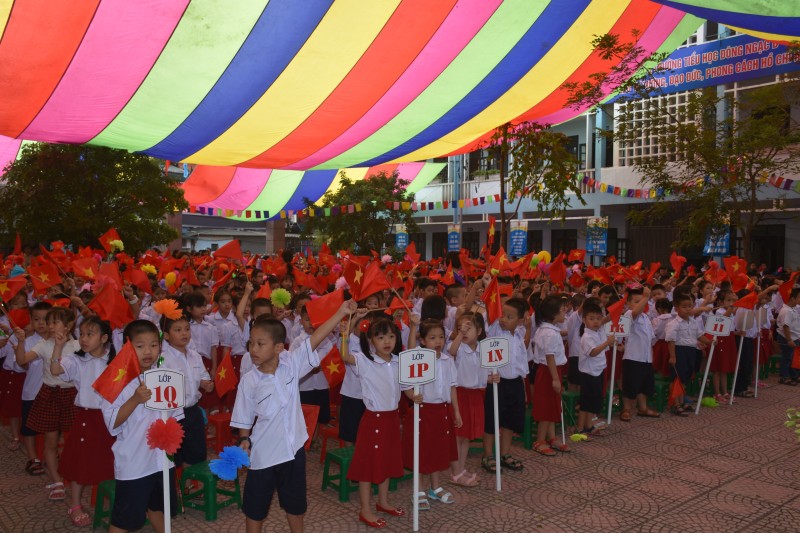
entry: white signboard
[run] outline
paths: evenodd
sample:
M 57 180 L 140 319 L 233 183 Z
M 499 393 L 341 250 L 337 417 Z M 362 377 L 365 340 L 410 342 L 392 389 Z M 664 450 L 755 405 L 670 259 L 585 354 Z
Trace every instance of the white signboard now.
M 621 316 L 617 325 L 616 326 L 610 321 L 606 323 L 604 327 L 605 335 L 609 336 L 613 333 L 616 339 L 628 337 L 632 324 L 631 318 L 626 316 Z
M 730 334 L 732 327 L 732 321 L 731 317 L 720 315 L 710 315 L 707 319 L 705 325 L 705 332 L 714 336 L 727 336 Z
M 399 353 L 399 380 L 400 384 L 417 386 L 426 384 L 435 380 L 436 364 L 436 351 L 424 348 L 414 348 Z
M 170 369 L 152 369 L 144 372 L 144 383 L 147 388 L 151 390 L 151 397 L 145 404 L 145 408 L 158 411 L 166 411 L 184 407 L 185 405 L 184 378 L 182 373 L 178 371 Z
M 482 368 L 495 369 L 504 366 L 510 362 L 509 355 L 509 344 L 508 339 L 501 337 L 491 337 L 483 340 L 479 343 Z

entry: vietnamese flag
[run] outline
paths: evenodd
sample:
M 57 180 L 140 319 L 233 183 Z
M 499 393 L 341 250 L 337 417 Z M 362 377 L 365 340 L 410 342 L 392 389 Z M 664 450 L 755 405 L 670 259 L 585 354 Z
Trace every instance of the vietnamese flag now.
M 238 380 L 232 363 L 230 351 L 228 350 L 220 363 L 214 376 L 215 389 L 218 396 L 221 398 L 231 391 L 236 389 L 238 382 Z
M 118 290 L 120 290 L 124 287 L 122 280 L 119 270 L 119 267 L 117 263 L 102 263 L 99 268 L 99 274 L 107 277 L 114 281 Z
M 72 269 L 75 274 L 83 278 L 94 280 L 99 272 L 99 264 L 92 258 L 84 258 L 80 259 L 72 259 Z
M 795 279 L 797 276 L 797 272 L 791 275 L 789 280 L 785 282 L 780 285 L 778 291 L 781 296 L 784 303 L 788 302 L 790 298 L 791 292 L 794 287 L 795 283 Z
M 103 398 L 110 403 L 114 402 L 122 391 L 132 380 L 137 378 L 141 372 L 138 357 L 130 341 L 128 341 L 108 365 L 101 375 L 96 379 L 92 386 Z
M 38 294 L 42 294 L 55 285 L 61 283 L 62 280 L 55 266 L 51 263 L 45 263 L 37 267 L 30 266 L 27 271 L 31 279 L 32 284 L 36 293 Z
M 750 293 L 734 302 L 732 306 L 739 308 L 743 308 L 753 310 L 758 302 L 758 293 L 752 290 Z
M 341 288 L 331 293 L 311 300 L 306 303 L 305 308 L 313 327 L 317 328 L 333 316 L 339 309 L 344 301 L 344 292 Z
M 31 318 L 28 308 L 15 309 L 11 309 L 7 311 L 7 315 L 12 326 L 18 327 L 24 329 L 30 324 Z
M 490 215 L 488 218 L 488 225 L 487 242 L 490 248 L 493 245 L 495 237 L 495 228 L 496 218 Z
M 734 274 L 746 274 L 747 270 L 747 265 L 746 260 L 742 259 L 737 256 L 732 256 L 728 257 L 724 257 L 723 260 L 724 267 L 728 274 L 731 279 L 733 278 Z
M 260 298 L 269 299 L 271 296 L 272 291 L 269 283 L 265 281 L 265 282 L 259 289 L 255 297 L 256 299 Z
M 553 261 L 549 269 L 549 273 L 552 283 L 555 285 L 563 287 L 566 280 L 566 268 L 563 260 L 564 258 L 563 253 L 560 253 Z
M 580 249 L 575 249 L 570 251 L 568 257 L 567 261 L 571 263 L 576 261 L 583 262 L 585 258 L 586 254 L 586 250 Z
M 111 241 L 118 240 L 116 241 L 121 241 L 120 237 L 118 233 L 115 228 L 111 228 L 98 239 L 100 243 L 107 253 L 111 253 L 112 250 Z
M 341 357 L 338 347 L 334 345 L 325 357 L 320 362 L 320 368 L 327 380 L 331 389 L 334 388 L 344 380 L 345 366 Z
M 650 264 L 649 271 L 646 280 L 646 284 L 652 284 L 655 273 L 659 270 L 661 266 L 661 262 L 654 262 Z
M 671 406 L 675 405 L 678 398 L 682 398 L 685 394 L 685 389 L 679 377 L 676 376 L 670 386 L 669 392 L 669 396 L 668 405 Z
M 226 258 L 238 260 L 244 264 L 244 258 L 239 241 L 234 239 L 218 249 L 214 253 L 214 258 Z
M 105 284 L 89 303 L 88 306 L 91 310 L 95 311 L 101 319 L 107 320 L 114 329 L 123 327 L 134 320 L 130 305 L 121 292 Z
M 674 277 L 678 277 L 683 267 L 686 262 L 686 258 L 682 256 L 678 256 L 674 250 L 670 257 L 670 264 L 674 271 Z
M 0 299 L 7 303 L 13 298 L 24 288 L 27 283 L 26 279 L 21 276 L 16 277 L 4 280 L 0 280 Z
M 124 278 L 134 286 L 146 293 L 152 295 L 152 285 L 146 273 L 140 269 L 130 268 L 124 271 Z
M 416 246 L 414 242 L 410 242 L 405 249 L 405 258 L 409 259 L 415 263 L 419 262 L 421 254 L 417 253 Z
M 382 271 L 378 262 L 372 262 L 367 268 L 364 274 L 360 289 L 360 294 L 357 300 L 362 300 L 371 295 L 386 289 L 392 289 L 384 272 Z
M 585 284 L 584 278 L 577 271 L 573 271 L 573 272 L 569 279 L 569 284 L 574 288 L 579 288 Z
M 497 253 L 492 260 L 488 268 L 491 274 L 495 275 L 497 274 L 491 271 L 495 270 L 499 273 L 510 269 L 511 264 L 503 247 L 501 245 Z
M 492 280 L 485 289 L 481 297 L 482 301 L 485 303 L 488 317 L 488 324 L 494 323 L 502 314 L 502 305 L 498 282 L 496 277 L 493 277 Z
M 619 325 L 619 321 L 623 313 L 625 305 L 625 299 L 620 299 L 619 301 L 607 307 L 607 311 L 609 316 L 611 317 L 612 323 L 615 327 Z

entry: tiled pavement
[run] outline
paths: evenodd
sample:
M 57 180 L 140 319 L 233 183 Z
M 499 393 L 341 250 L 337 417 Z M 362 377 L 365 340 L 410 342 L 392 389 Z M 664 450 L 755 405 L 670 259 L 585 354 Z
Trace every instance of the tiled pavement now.
M 504 492 L 495 493 L 493 478 L 483 474 L 481 486 L 469 489 L 448 485 L 458 502 L 447 506 L 433 502 L 433 510 L 421 514 L 420 530 L 435 532 L 628 531 L 657 532 L 800 531 L 800 445 L 783 425 L 787 406 L 800 406 L 800 389 L 778 385 L 773 377 L 757 399 L 738 399 L 734 406 L 703 410 L 699 417 L 678 418 L 667 415 L 659 420 L 634 418 L 629 424 L 615 420 L 604 437 L 573 445 L 573 453 L 548 459 L 516 446 L 515 453 L 524 461 L 525 471 L 503 475 Z M 2 428 L 0 442 L 0 532 L 42 532 L 75 530 L 66 519 L 66 505 L 47 502 L 43 478 L 32 478 L 23 472 L 23 452 L 7 452 L 8 428 Z M 321 473 L 317 451 L 311 450 L 308 477 L 309 508 L 306 517 L 307 532 L 343 532 L 371 530 L 357 522 L 358 496 L 354 492 L 349 503 L 339 503 L 333 490 L 320 493 Z M 200 512 L 189 510 L 172 523 L 175 532 L 243 532 L 244 520 L 238 509 L 222 509 L 217 522 L 205 522 Z M 264 531 L 288 531 L 286 521 L 275 501 Z M 401 483 L 399 491 L 390 495 L 392 503 L 410 506 L 411 481 Z M 411 517 L 389 520 L 387 531 L 411 531 Z M 470 469 L 478 469 L 478 456 L 470 457 Z

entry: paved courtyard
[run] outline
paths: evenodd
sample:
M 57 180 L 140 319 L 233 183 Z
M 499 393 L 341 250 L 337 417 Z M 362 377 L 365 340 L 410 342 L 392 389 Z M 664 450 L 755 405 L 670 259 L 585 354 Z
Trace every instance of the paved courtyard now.
M 483 474 L 481 486 L 470 489 L 449 485 L 458 502 L 448 506 L 432 502 L 432 510 L 421 514 L 420 530 L 437 532 L 624 531 L 661 532 L 800 531 L 800 445 L 783 425 L 787 406 L 800 406 L 800 389 L 781 385 L 772 377 L 756 399 L 738 399 L 734 406 L 703 410 L 699 417 L 679 418 L 667 415 L 658 420 L 635 418 L 629 424 L 615 420 L 604 437 L 573 445 L 573 453 L 546 458 L 517 446 L 514 452 L 525 462 L 524 472 L 504 474 L 504 492 L 495 493 L 493 478 Z M 34 478 L 24 473 L 24 453 L 7 451 L 8 427 L 3 427 L 0 440 L 0 532 L 43 532 L 76 530 L 67 519 L 65 503 L 48 503 L 43 478 Z M 354 492 L 349 503 L 339 503 L 333 490 L 319 492 L 322 477 L 317 448 L 309 453 L 307 532 L 371 531 L 357 522 L 358 496 Z M 226 508 L 216 522 L 204 522 L 201 512 L 190 510 L 173 521 L 173 532 L 243 532 L 244 518 L 236 508 Z M 286 521 L 275 501 L 264 531 L 288 531 Z M 391 502 L 410 507 L 411 481 L 401 483 L 398 492 L 391 494 Z M 390 520 L 386 531 L 412 531 L 411 516 Z M 478 455 L 470 456 L 470 469 L 478 469 Z

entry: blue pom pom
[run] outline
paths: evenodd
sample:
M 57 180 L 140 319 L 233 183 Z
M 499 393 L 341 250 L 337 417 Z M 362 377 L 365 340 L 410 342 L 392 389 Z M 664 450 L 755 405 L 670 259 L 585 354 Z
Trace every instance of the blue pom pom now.
M 221 479 L 229 481 L 236 479 L 237 475 L 237 470 L 234 465 L 229 462 L 222 459 L 217 459 L 209 461 L 209 468 L 211 472 Z
M 235 446 L 226 446 L 220 454 L 219 459 L 210 461 L 209 466 L 211 472 L 221 479 L 230 481 L 236 479 L 238 473 L 238 469 L 242 467 L 249 467 L 250 463 L 249 457 L 247 453 L 239 447 Z
M 224 458 L 226 461 L 230 461 L 237 469 L 243 467 L 250 467 L 250 462 L 249 455 L 241 448 L 237 446 L 226 446 L 220 455 L 220 458 Z

